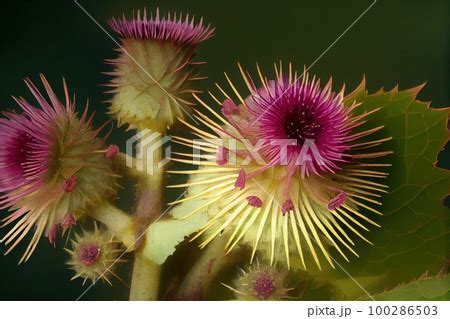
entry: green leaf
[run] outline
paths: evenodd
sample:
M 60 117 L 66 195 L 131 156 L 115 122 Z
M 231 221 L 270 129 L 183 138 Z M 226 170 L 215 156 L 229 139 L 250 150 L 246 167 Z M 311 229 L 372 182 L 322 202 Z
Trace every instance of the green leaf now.
M 390 91 L 379 91 L 368 96 L 364 82 L 344 100 L 348 106 L 355 101 L 362 104 L 355 111 L 361 113 L 381 108 L 378 112 L 374 112 L 361 130 L 385 125 L 384 129 L 370 136 L 371 140 L 391 136 L 392 140 L 382 144 L 379 150 L 392 150 L 393 154 L 377 161 L 379 163 L 389 163 L 393 165 L 387 170 L 390 175 L 385 182 L 389 187 L 389 194 L 383 197 L 380 211 L 385 215 L 378 218 L 369 212 L 382 227 L 371 231 L 367 236 L 375 245 L 368 247 L 361 242 L 357 243 L 360 257 L 352 259 L 349 264 L 342 264 L 345 271 L 355 278 L 378 278 L 374 281 L 366 283 L 364 287 L 367 291 L 378 292 L 391 289 L 401 283 L 410 281 L 426 272 L 435 275 L 445 267 L 446 257 L 449 253 L 450 242 L 449 229 L 450 211 L 442 204 L 450 189 L 450 172 L 435 166 L 438 154 L 448 140 L 448 109 L 431 109 L 428 103 L 417 101 L 416 96 L 421 87 L 398 92 L 397 88 Z M 354 299 L 365 292 L 344 272 L 337 269 L 322 274 L 321 282 L 335 281 L 335 286 L 345 298 Z
M 197 214 L 194 216 L 185 220 L 177 219 L 171 219 L 159 221 L 150 226 L 150 227 L 146 234 L 146 240 L 144 248 L 144 253 L 146 257 L 159 265 L 163 264 L 169 256 L 174 253 L 177 245 L 183 241 L 185 237 L 196 231 L 206 223 L 208 218 L 203 214 Z
M 450 300 L 450 275 L 445 276 L 440 276 L 432 278 L 426 277 L 422 277 L 417 280 L 407 284 L 399 286 L 389 291 L 386 291 L 372 297 L 378 301 L 390 301 L 394 300 L 409 301 L 435 301 Z

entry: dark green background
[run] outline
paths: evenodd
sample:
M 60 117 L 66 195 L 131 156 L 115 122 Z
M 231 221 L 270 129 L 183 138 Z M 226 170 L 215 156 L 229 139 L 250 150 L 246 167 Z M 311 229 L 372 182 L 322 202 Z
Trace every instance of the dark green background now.
M 237 78 L 236 62 L 239 61 L 253 72 L 257 61 L 267 71 L 275 61 L 293 62 L 295 66 L 309 65 L 370 5 L 371 1 L 304 1 L 294 0 L 268 1 L 242 0 L 214 1 L 210 0 L 194 1 L 105 1 L 79 0 L 81 4 L 103 25 L 110 16 L 131 13 L 133 9 L 159 7 L 164 10 L 187 11 L 203 17 L 217 28 L 216 37 L 203 45 L 198 52 L 198 57 L 209 62 L 202 72 L 210 78 L 203 83 L 204 88 L 212 88 L 215 81 L 223 82 L 223 70 Z M 389 89 L 399 82 L 401 88 L 407 88 L 427 81 L 427 85 L 420 95 L 421 100 L 432 101 L 435 107 L 450 106 L 449 87 L 450 55 L 449 51 L 450 5 L 448 0 L 378 1 L 369 12 L 346 33 L 312 68 L 311 72 L 324 78 L 332 74 L 338 86 L 345 82 L 352 89 L 361 79 L 363 74 L 367 75 L 369 89 L 373 91 L 382 86 Z M 1 66 L 0 105 L 2 109 L 15 108 L 10 95 L 22 95 L 32 100 L 22 81 L 27 76 L 37 81 L 39 73 L 43 72 L 61 93 L 61 77 L 66 77 L 71 92 L 76 92 L 79 106 L 89 97 L 92 108 L 97 111 L 97 124 L 107 119 L 104 114 L 107 105 L 101 102 L 107 99 L 100 85 L 109 79 L 100 73 L 109 70 L 102 59 L 115 57 L 112 40 L 82 12 L 73 1 L 3 1 L 1 11 L 0 56 Z M 53 249 L 46 240 L 42 240 L 37 252 L 27 264 L 16 266 L 24 244 L 10 255 L 0 258 L 0 300 L 31 300 L 59 299 L 75 300 L 84 290 L 79 281 L 70 282 L 71 272 L 64 267 L 65 255 L 60 249 Z M 113 288 L 100 283 L 84 295 L 83 299 L 126 299 L 128 289 L 116 280 Z M 117 130 L 111 136 L 116 143 L 124 143 L 123 131 Z M 449 152 L 441 155 L 440 166 L 449 166 Z M 0 229 L 0 236 L 6 230 Z M 125 282 L 130 279 L 123 275 Z M 0 252 L 6 251 L 3 245 Z

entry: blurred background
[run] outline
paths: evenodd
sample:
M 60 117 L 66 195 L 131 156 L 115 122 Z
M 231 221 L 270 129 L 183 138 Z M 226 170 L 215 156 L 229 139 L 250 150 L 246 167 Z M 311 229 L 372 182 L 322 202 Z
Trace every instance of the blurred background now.
M 324 0 L 312 1 L 287 0 L 275 1 L 238 0 L 217 1 L 205 0 L 151 1 L 79 0 L 80 4 L 104 27 L 111 16 L 128 15 L 140 8 L 151 10 L 158 6 L 164 11 L 182 11 L 202 16 L 216 28 L 216 36 L 199 47 L 197 58 L 208 62 L 201 73 L 210 78 L 202 83 L 203 89 L 212 89 L 215 82 L 224 83 L 223 71 L 238 79 L 237 61 L 254 73 L 256 61 L 270 75 L 274 61 L 292 62 L 299 69 L 314 62 L 373 1 Z M 446 0 L 413 0 L 387 1 L 379 0 L 338 42 L 315 63 L 310 72 L 327 79 L 332 74 L 337 89 L 345 82 L 349 90 L 355 87 L 365 73 L 369 90 L 373 92 L 381 87 L 391 88 L 398 83 L 401 89 L 428 82 L 418 98 L 431 102 L 434 107 L 450 106 L 449 88 L 450 84 L 450 2 Z M 0 63 L 1 67 L 0 106 L 2 110 L 16 108 L 10 95 L 32 99 L 23 82 L 26 76 L 38 82 L 38 73 L 44 73 L 58 93 L 62 96 L 62 76 L 67 79 L 70 92 L 76 92 L 79 107 L 89 97 L 91 109 L 97 111 L 96 124 L 103 123 L 107 118 L 105 114 L 108 96 L 104 95 L 101 85 L 108 82 L 108 77 L 100 73 L 111 70 L 102 60 L 116 56 L 112 49 L 117 45 L 72 1 L 32 1 L 17 0 L 2 2 L 0 25 Z M 0 283 L 0 300 L 76 300 L 88 285 L 81 287 L 82 280 L 70 281 L 72 274 L 65 266 L 66 254 L 60 249 L 55 249 L 43 238 L 31 260 L 24 265 L 16 265 L 27 241 L 9 255 L 0 259 L 1 278 Z M 115 279 L 113 288 L 100 282 L 84 295 L 82 300 L 127 300 L 129 288 Z M 112 135 L 112 141 L 123 147 L 126 135 L 123 130 L 117 128 Z M 441 154 L 439 165 L 450 168 L 450 156 L 448 150 Z M 123 281 L 129 282 L 127 265 L 121 270 Z M 132 197 L 123 195 L 122 202 L 131 202 Z M 0 236 L 5 235 L 5 229 L 0 229 Z M 4 246 L 0 246 L 0 254 L 6 250 Z

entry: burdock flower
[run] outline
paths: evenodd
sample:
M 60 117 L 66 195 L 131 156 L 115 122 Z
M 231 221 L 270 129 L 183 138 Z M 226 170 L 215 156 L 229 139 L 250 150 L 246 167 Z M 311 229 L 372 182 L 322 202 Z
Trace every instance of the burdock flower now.
M 258 265 L 249 267 L 248 271 L 241 269 L 239 276 L 234 282 L 232 287 L 224 283 L 223 285 L 233 291 L 238 300 L 280 300 L 289 298 L 289 291 L 293 289 L 286 288 L 286 278 L 289 273 L 285 270 L 278 269 L 274 266 L 262 266 Z
M 173 203 L 196 201 L 197 208 L 192 204 L 184 219 L 199 213 L 206 213 L 209 220 L 193 239 L 203 235 L 202 248 L 221 233 L 229 238 L 226 251 L 232 250 L 240 241 L 253 245 L 252 260 L 257 249 L 269 254 L 271 263 L 283 254 L 289 268 L 291 252 L 296 251 L 305 270 L 305 258 L 311 255 L 320 270 L 322 266 L 318 255 L 322 254 L 333 268 L 332 248 L 336 249 L 348 262 L 347 251 L 356 255 L 352 234 L 370 243 L 360 230 L 368 231 L 367 223 L 379 227 L 372 217 L 382 213 L 374 206 L 382 204 L 377 199 L 387 192 L 387 187 L 375 180 L 388 177 L 381 169 L 391 164 L 382 162 L 382 157 L 392 152 L 377 148 L 391 138 L 383 136 L 383 126 L 368 121 L 369 112 L 357 113 L 358 105 L 344 106 L 344 88 L 337 93 L 333 92 L 331 80 L 322 88 L 319 80 L 303 72 L 302 76 L 293 73 L 289 64 L 289 71 L 283 74 L 281 63 L 279 68 L 275 67 L 276 78 L 269 81 L 258 71 L 262 86 L 258 88 L 252 78 L 239 66 L 250 93 L 245 100 L 228 78 L 231 87 L 238 100 L 238 104 L 221 88 L 225 101 L 212 97 L 222 108 L 222 116 L 216 112 L 204 102 L 198 99 L 211 115 L 207 116 L 198 111 L 195 117 L 208 129 L 204 130 L 186 123 L 201 140 L 174 139 L 179 143 L 190 146 L 202 153 L 199 170 L 177 171 L 172 173 L 191 174 L 191 180 L 186 184 L 176 185 L 172 187 L 189 187 L 188 196 Z M 179 158 L 173 160 L 188 163 L 188 159 Z
M 1 241 L 6 244 L 12 244 L 7 254 L 33 229 L 34 235 L 20 262 L 26 261 L 32 254 L 41 236 L 46 235 L 53 244 L 57 235 L 75 223 L 75 215 L 81 214 L 89 207 L 102 202 L 115 194 L 117 189 L 116 177 L 113 171 L 111 159 L 106 157 L 107 147 L 104 140 L 97 136 L 101 128 L 96 130 L 92 128 L 92 116 L 88 117 L 86 108 L 79 119 L 76 114 L 74 101 L 71 101 L 65 81 L 63 83 L 65 94 L 65 105 L 60 102 L 44 76 L 40 75 L 49 99 L 48 101 L 28 78 L 24 81 L 36 99 L 41 108 L 36 108 L 21 97 L 14 99 L 24 112 L 18 114 L 9 112 L 3 114 L 7 117 L 0 119 L 0 142 L 2 146 L 0 150 L 0 190 L 3 194 L 0 198 L 1 209 L 8 208 L 13 212 L 3 220 L 3 226 L 16 223 Z
M 112 29 L 121 37 L 122 45 L 119 49 L 119 58 L 106 61 L 114 66 L 114 71 L 109 74 L 114 77 L 109 85 L 113 89 L 109 92 L 114 93 L 110 111 L 117 119 L 119 124 L 127 123 L 133 128 L 161 131 L 172 124 L 177 117 L 183 117 L 183 107 L 191 104 L 191 94 L 196 91 L 192 87 L 192 81 L 202 79 L 198 74 L 198 66 L 204 62 L 193 62 L 195 50 L 199 44 L 213 36 L 215 30 L 209 26 L 205 26 L 202 19 L 197 23 L 187 15 L 177 14 L 161 16 L 158 8 L 154 17 L 148 18 L 145 9 L 142 17 L 140 11 L 132 18 L 128 20 L 124 17 L 117 19 L 113 18 L 108 22 Z
M 112 268 L 117 263 L 123 262 L 119 255 L 121 251 L 119 241 L 115 241 L 113 236 L 104 230 L 100 231 L 95 223 L 95 229 L 91 232 L 83 230 L 81 234 L 75 233 L 72 243 L 72 249 L 64 249 L 69 253 L 70 258 L 67 264 L 76 273 L 71 279 L 83 278 L 83 286 L 88 279 L 95 283 L 99 278 L 107 282 L 111 285 L 109 278 L 112 276 L 120 280 L 120 279 L 114 272 Z

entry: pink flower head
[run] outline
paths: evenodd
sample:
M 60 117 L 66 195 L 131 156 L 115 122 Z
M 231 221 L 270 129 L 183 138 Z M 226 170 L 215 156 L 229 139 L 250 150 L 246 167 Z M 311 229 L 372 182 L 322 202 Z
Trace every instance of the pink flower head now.
M 174 12 L 172 16 L 169 12 L 167 16 L 160 16 L 159 8 L 157 8 L 154 19 L 152 13 L 148 19 L 147 15 L 147 11 L 144 9 L 142 18 L 139 9 L 136 16 L 129 20 L 127 20 L 124 15 L 121 19 L 112 18 L 109 22 L 110 27 L 123 38 L 145 39 L 149 39 L 165 41 L 172 41 L 181 44 L 197 44 L 211 38 L 214 34 L 214 29 L 210 25 L 204 26 L 202 17 L 197 24 L 194 21 L 194 17 L 190 18 L 188 13 L 184 17 L 181 13 L 177 16 Z
M 74 116 L 74 105 L 70 103 L 64 108 L 42 75 L 42 80 L 52 103 L 48 103 L 30 80 L 26 78 L 25 82 L 41 106 L 40 110 L 34 107 L 22 98 L 13 98 L 23 110 L 23 114 L 9 113 L 4 113 L 6 118 L 0 119 L 0 129 L 2 133 L 0 137 L 0 143 L 5 146 L 0 150 L 0 177 L 0 191 L 6 194 L 1 197 L 2 208 L 14 205 L 29 194 L 39 189 L 44 183 L 49 170 L 53 146 L 52 135 L 55 125 L 60 118 Z M 65 91 L 67 89 L 64 81 Z
M 145 9 L 142 16 L 140 11 L 130 19 L 124 18 L 112 18 L 109 22 L 109 26 L 121 37 L 121 44 L 118 50 L 119 56 L 115 59 L 106 60 L 106 63 L 111 64 L 115 70 L 107 73 L 113 77 L 107 86 L 111 88 L 107 93 L 114 94 L 111 104 L 111 113 L 117 118 L 119 125 L 126 124 L 133 128 L 148 129 L 161 132 L 171 125 L 191 109 L 185 106 L 193 106 L 192 93 L 199 92 L 195 85 L 196 81 L 205 79 L 198 74 L 199 68 L 204 62 L 194 61 L 195 50 L 199 44 L 210 38 L 214 35 L 214 28 L 204 24 L 201 18 L 198 23 L 188 15 L 178 14 L 161 15 L 158 8 L 155 15 L 148 16 Z
M 87 118 L 87 106 L 80 119 L 76 116 L 74 103 L 70 98 L 65 81 L 63 81 L 65 96 L 65 105 L 59 100 L 43 75 L 40 76 L 49 99 L 46 99 L 30 80 L 26 78 L 25 82 L 40 107 L 35 107 L 21 97 L 14 99 L 23 111 L 19 114 L 10 112 L 4 113 L 5 117 L 0 119 L 0 188 L 0 209 L 10 208 L 13 212 L 3 220 L 4 227 L 16 221 L 18 226 L 12 228 L 1 241 L 7 244 L 13 243 L 7 253 L 15 247 L 34 226 L 35 233 L 21 261 L 26 261 L 35 249 L 39 239 L 43 234 L 49 237 L 50 241 L 54 242 L 57 233 L 55 225 L 60 225 L 67 212 L 80 211 L 116 192 L 115 176 L 112 170 L 112 162 L 104 157 L 102 152 L 106 147 L 104 141 L 97 137 L 100 130 L 93 130 L 91 125 L 93 117 Z
M 78 252 L 79 258 L 82 263 L 87 266 L 93 265 L 97 260 L 100 254 L 100 248 L 94 243 L 88 243 L 78 248 Z
M 205 129 L 189 125 L 195 136 L 190 144 L 195 145 L 201 137 L 202 162 L 189 182 L 189 196 L 171 204 L 191 202 L 204 198 L 208 199 L 206 203 L 198 202 L 199 208 L 192 212 L 188 205 L 186 216 L 204 211 L 209 215 L 209 221 L 191 240 L 207 234 L 199 247 L 205 247 L 218 236 L 228 236 L 228 242 L 225 248 L 227 253 L 242 242 L 253 246 L 251 261 L 258 250 L 267 256 L 271 264 L 280 260 L 280 253 L 285 254 L 286 266 L 290 268 L 290 255 L 296 251 L 306 270 L 306 254 L 311 255 L 318 268 L 323 269 L 319 258 L 321 253 L 333 268 L 334 263 L 329 251 L 332 246 L 345 260 L 349 261 L 348 253 L 358 256 L 353 248 L 354 242 L 341 226 L 345 225 L 357 236 L 370 243 L 351 223 L 365 231 L 369 230 L 359 220 L 381 227 L 370 214 L 383 214 L 372 206 L 382 205 L 378 198 L 387 192 L 388 185 L 372 180 L 387 178 L 388 174 L 381 170 L 391 165 L 382 158 L 393 153 L 383 147 L 391 138 L 380 131 L 385 127 L 372 116 L 378 109 L 364 112 L 354 98 L 344 96 L 344 88 L 337 92 L 332 91 L 331 80 L 322 87 L 315 77 L 311 79 L 305 71 L 300 77 L 289 64 L 288 70 L 281 64 L 275 66 L 275 77 L 269 81 L 257 66 L 260 85 L 239 65 L 240 71 L 250 94 L 246 97 L 236 88 L 230 78 L 225 75 L 230 88 L 229 92 L 219 86 L 221 97 L 209 94 L 222 110 L 221 115 L 199 97 L 194 95 L 207 112 L 196 117 Z M 223 147 L 227 148 L 228 162 L 220 162 Z M 261 282 L 262 291 L 266 286 L 270 292 L 269 282 Z M 186 163 L 185 157 L 171 160 Z M 180 140 L 179 144 L 186 145 L 186 141 Z M 182 171 L 186 175 L 192 171 Z M 185 183 L 176 187 L 186 187 Z
M 263 141 L 260 151 L 268 166 L 280 164 L 290 166 L 293 174 L 297 168 L 304 177 L 312 174 L 321 175 L 327 172 L 333 173 L 340 169 L 342 164 L 350 162 L 346 154 L 349 149 L 349 142 L 354 140 L 356 136 L 351 135 L 351 130 L 358 126 L 349 115 L 351 109 L 343 106 L 343 90 L 337 94 L 331 91 L 331 80 L 321 89 L 319 79 L 310 79 L 306 72 L 302 78 L 298 78 L 294 81 L 289 81 L 286 77 L 270 82 L 264 87 L 257 89 L 245 100 L 245 104 L 238 106 L 228 99 L 223 102 L 222 110 L 225 117 L 242 133 L 253 141 Z

